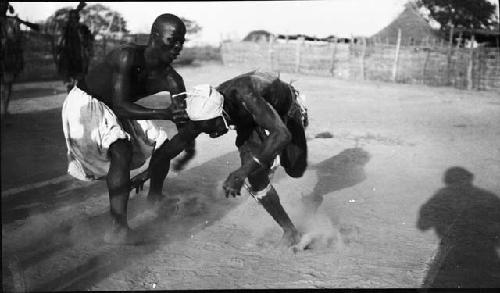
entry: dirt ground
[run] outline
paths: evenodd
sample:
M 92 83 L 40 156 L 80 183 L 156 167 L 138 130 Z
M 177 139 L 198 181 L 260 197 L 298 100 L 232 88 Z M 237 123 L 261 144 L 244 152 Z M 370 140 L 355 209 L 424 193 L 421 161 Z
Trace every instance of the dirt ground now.
M 139 194 L 132 193 L 129 208 L 130 225 L 144 235 L 146 244 L 138 246 L 112 246 L 101 241 L 109 219 L 107 191 L 104 182 L 80 182 L 66 174 L 66 148 L 62 132 L 60 110 L 65 96 L 62 82 L 15 84 L 10 124 L 2 127 L 1 141 L 2 225 L 2 263 L 4 284 L 10 284 L 15 291 L 193 289 L 288 288 L 488 287 L 499 287 L 500 273 L 500 180 L 500 96 L 498 92 L 483 92 L 385 83 L 344 81 L 321 77 L 281 73 L 282 80 L 291 81 L 306 97 L 310 115 L 310 126 L 307 130 L 309 153 L 309 167 L 302 179 L 289 178 L 281 168 L 273 178 L 274 185 L 293 221 L 305 234 L 305 238 L 314 240 L 310 249 L 296 253 L 276 245 L 282 236 L 279 227 L 245 190 L 241 197 L 228 199 L 223 196 L 221 185 L 227 175 L 238 167 L 239 158 L 234 145 L 235 134 L 231 132 L 216 140 L 202 134 L 197 140 L 197 156 L 182 173 L 169 173 L 163 192 L 181 200 L 177 208 L 167 201 L 153 210 L 146 207 L 145 196 L 148 186 Z M 249 69 L 207 64 L 201 66 L 179 68 L 188 88 L 199 83 L 218 84 Z M 473 174 L 473 186 L 456 188 L 443 183 L 444 172 L 457 165 Z M 312 194 L 325 197 L 315 216 L 304 216 L 300 197 Z M 160 95 L 146 100 L 144 104 L 156 107 L 168 106 L 168 97 Z M 439 204 L 420 218 L 420 210 L 429 200 L 440 198 Z M 176 130 L 170 122 L 158 121 L 172 135 Z M 315 138 L 317 134 L 328 131 L 333 138 Z M 450 211 L 456 206 L 461 206 L 458 213 Z M 467 260 L 459 257 L 466 250 Z

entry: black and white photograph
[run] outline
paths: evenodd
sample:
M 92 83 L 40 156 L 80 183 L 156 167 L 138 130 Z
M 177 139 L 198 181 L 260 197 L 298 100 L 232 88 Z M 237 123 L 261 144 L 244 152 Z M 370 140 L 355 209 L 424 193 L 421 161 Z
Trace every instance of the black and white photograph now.
M 1 162 L 2 292 L 237 290 L 366 289 L 457 290 L 461 289 L 492 290 L 500 287 L 500 0 L 338 0 L 216 1 L 13 2 L 1 0 L 1 12 Z

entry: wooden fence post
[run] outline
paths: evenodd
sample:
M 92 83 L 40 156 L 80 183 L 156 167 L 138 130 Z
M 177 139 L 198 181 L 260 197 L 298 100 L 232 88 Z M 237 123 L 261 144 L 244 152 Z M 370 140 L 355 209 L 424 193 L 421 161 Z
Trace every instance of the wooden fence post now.
M 219 44 L 219 49 L 221 61 L 222 64 L 225 65 L 225 57 L 224 59 L 225 51 L 224 43 L 222 39 L 222 37 Z
M 451 27 L 449 37 L 449 43 L 447 55 L 447 70 L 446 75 L 447 81 L 446 79 L 447 85 L 449 85 L 451 84 L 451 59 L 453 47 L 453 39 L 454 27 Z
M 467 84 L 466 86 L 468 90 L 471 90 L 473 87 L 473 76 L 472 78 L 473 71 L 474 61 L 473 63 L 474 51 L 474 46 L 475 38 L 474 34 L 471 35 L 470 44 L 471 48 L 470 46 L 469 58 L 468 62 L 466 78 L 467 78 Z
M 304 41 L 304 39 L 300 38 L 298 39 L 297 40 L 296 48 L 295 65 L 295 72 L 298 73 L 300 68 L 300 60 L 301 58 L 300 53 L 302 45 Z
M 335 62 L 335 58 L 337 47 L 337 40 L 334 36 L 333 40 L 332 53 L 331 61 L 330 70 L 331 75 L 334 76 Z
M 395 57 L 393 66 L 392 75 L 392 81 L 395 82 L 396 82 L 397 74 L 397 70 L 398 64 L 399 54 L 401 39 L 401 29 L 398 29 L 398 33 L 396 49 Z
M 460 80 L 461 76 L 459 72 L 457 75 L 457 71 L 460 72 L 462 68 L 461 68 L 457 66 L 461 64 L 458 62 L 459 58 L 466 58 L 462 55 L 465 55 L 466 51 L 467 51 L 464 45 L 464 50 L 459 49 L 463 41 L 463 31 L 461 31 L 457 40 L 457 43 L 455 47 L 454 52 L 457 54 L 455 63 L 453 63 L 453 68 L 455 72 L 455 75 L 453 76 L 454 80 L 455 87 L 457 86 L 462 86 L 465 90 L 467 87 L 467 79 L 466 81 L 467 75 L 466 77 L 467 71 L 467 67 L 465 67 L 465 77 Z M 465 53 L 463 54 L 460 53 Z M 459 84 L 460 81 L 460 85 Z
M 269 38 L 269 46 L 268 51 L 269 55 L 269 59 L 271 71 L 273 70 L 273 44 L 274 38 L 272 34 L 271 34 Z
M 429 36 L 427 36 L 422 40 L 421 45 L 422 46 L 428 47 L 429 45 Z
M 362 40 L 362 49 L 360 63 L 361 79 L 364 80 L 365 80 L 365 59 L 366 49 L 367 45 L 366 38 L 363 37 Z
M 476 54 L 477 58 L 476 59 L 477 61 L 475 79 L 476 88 L 477 90 L 481 90 L 481 84 L 482 76 L 484 52 L 483 49 L 485 47 L 478 46 L 476 49 Z
M 456 47 L 457 49 L 461 47 L 460 46 L 463 40 L 463 33 L 462 30 L 459 34 L 459 36 Z
M 430 48 L 426 48 L 427 52 L 425 56 L 424 62 L 422 70 L 422 84 L 425 84 L 425 74 L 427 67 L 428 61 L 430 56 L 431 50 Z

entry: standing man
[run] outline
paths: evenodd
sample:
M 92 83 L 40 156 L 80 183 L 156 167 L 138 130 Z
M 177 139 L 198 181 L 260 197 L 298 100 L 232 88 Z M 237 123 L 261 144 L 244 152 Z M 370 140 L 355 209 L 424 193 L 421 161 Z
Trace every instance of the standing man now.
M 167 161 L 174 157 L 202 132 L 209 134 L 213 138 L 226 134 L 231 124 L 237 131 L 236 143 L 241 157 L 241 167 L 230 174 L 223 185 L 226 197 L 239 195 L 245 182 L 249 192 L 264 208 L 280 226 L 284 231 L 282 243 L 291 247 L 299 242 L 300 235 L 281 204 L 279 197 L 270 180 L 274 171 L 278 165 L 282 165 L 288 175 L 295 178 L 303 176 L 307 166 L 307 149 L 305 130 L 308 124 L 307 111 L 303 104 L 299 92 L 292 86 L 272 74 L 251 71 L 224 82 L 215 89 L 208 85 L 197 86 L 194 92 L 188 94 L 186 101 L 186 108 L 190 121 L 167 143 L 163 144 L 151 161 L 149 170 L 133 178 L 132 187 L 140 187 L 150 175 L 152 180 L 156 174 L 152 167 L 162 160 Z
M 18 74 L 22 71 L 24 64 L 23 52 L 22 35 L 20 28 L 20 24 L 23 24 L 32 29 L 39 30 L 39 25 L 22 20 L 19 17 L 7 16 L 7 11 L 9 11 L 12 15 L 15 11 L 8 1 L 0 1 L 0 24 L 1 22 L 0 33 L 1 49 L 0 53 L 1 79 L 1 116 L 2 120 L 6 119 L 6 115 L 8 112 L 8 107 L 11 94 L 12 85 Z
M 150 109 L 134 103 L 138 100 L 162 91 L 169 91 L 172 96 L 185 91 L 184 80 L 172 67 L 171 63 L 181 52 L 185 40 L 186 28 L 180 18 L 171 14 L 162 14 L 156 18 L 152 26 L 148 45 L 125 44 L 111 51 L 103 61 L 92 68 L 86 76 L 78 81 L 65 100 L 62 111 L 63 129 L 68 150 L 69 174 L 81 180 L 89 180 L 106 178 L 109 193 L 110 211 L 112 218 L 112 227 L 105 237 L 105 241 L 115 243 L 135 243 L 134 233 L 129 228 L 127 222 L 127 205 L 131 188 L 130 179 L 130 170 L 140 167 L 152 153 L 155 164 L 150 166 L 152 173 L 148 200 L 155 201 L 161 199 L 163 183 L 170 166 L 170 160 L 156 159 L 156 151 L 167 139 L 165 130 L 155 126 L 150 120 L 164 119 L 178 122 L 187 121 L 186 112 L 179 103 L 173 103 L 168 109 Z
M 87 74 L 90 61 L 93 51 L 93 36 L 87 26 L 80 22 L 80 11 L 86 6 L 85 2 L 80 2 L 76 9 L 69 10 L 69 14 L 68 21 L 59 40 L 57 47 L 57 59 L 58 73 L 62 76 L 68 92 L 72 89 L 76 81 L 80 79 Z

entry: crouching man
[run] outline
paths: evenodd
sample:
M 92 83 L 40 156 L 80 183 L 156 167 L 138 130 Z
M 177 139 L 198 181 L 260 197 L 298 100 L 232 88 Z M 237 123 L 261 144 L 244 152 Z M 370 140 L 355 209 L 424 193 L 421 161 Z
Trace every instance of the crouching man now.
M 270 180 L 275 168 L 280 164 L 289 176 L 297 178 L 304 174 L 307 164 L 307 148 L 305 132 L 308 122 L 306 109 L 301 102 L 301 98 L 297 90 L 289 84 L 282 81 L 278 77 L 268 73 L 252 72 L 235 77 L 223 83 L 216 88 L 206 85 L 195 87 L 195 91 L 187 93 L 186 108 L 190 121 L 169 142 L 165 143 L 157 153 L 156 159 L 168 160 L 176 156 L 191 141 L 203 132 L 208 134 L 213 138 L 223 135 L 232 127 L 237 131 L 236 145 L 240 153 L 241 167 L 230 174 L 223 185 L 226 197 L 240 195 L 241 189 L 245 185 L 250 193 L 264 208 L 280 226 L 284 231 L 283 244 L 290 246 L 297 244 L 300 239 L 300 234 L 282 206 L 279 197 Z M 140 186 L 149 177 L 155 175 L 151 167 L 148 173 L 141 174 L 133 179 L 133 186 Z M 150 166 L 154 166 L 156 162 L 152 160 Z
M 109 192 L 110 210 L 112 218 L 112 227 L 105 236 L 105 241 L 113 243 L 135 244 L 138 240 L 127 225 L 127 205 L 131 186 L 130 170 L 140 167 L 150 156 L 155 157 L 155 153 L 168 139 L 165 131 L 154 124 L 151 120 L 169 120 L 180 122 L 187 120 L 187 115 L 181 104 L 164 109 L 150 109 L 134 103 L 138 100 L 162 91 L 168 91 L 173 95 L 186 91 L 183 79 L 171 66 L 172 61 L 178 56 L 183 46 L 186 29 L 184 24 L 177 16 L 170 14 L 161 14 L 153 23 L 148 46 L 141 46 L 133 44 L 124 45 L 113 50 L 106 56 L 105 60 L 92 68 L 85 77 L 79 80 L 69 93 L 63 105 L 62 112 L 63 129 L 66 141 L 69 162 L 68 173 L 81 180 L 91 180 L 105 178 Z M 163 183 L 170 166 L 170 160 L 162 160 L 150 167 L 152 174 L 148 199 L 153 201 L 161 199 Z

